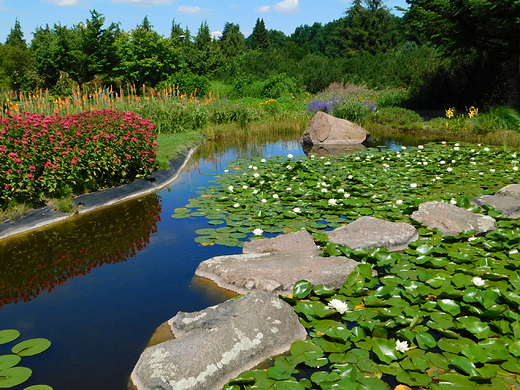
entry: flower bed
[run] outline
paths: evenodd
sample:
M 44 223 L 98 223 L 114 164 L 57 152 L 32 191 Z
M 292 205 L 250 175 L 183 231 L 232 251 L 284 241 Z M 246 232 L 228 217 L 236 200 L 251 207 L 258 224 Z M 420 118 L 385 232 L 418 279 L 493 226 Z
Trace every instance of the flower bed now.
M 27 113 L 5 117 L 0 116 L 0 153 L 7 157 L 0 160 L 0 209 L 14 203 L 27 203 L 34 206 L 42 204 L 46 198 L 59 198 L 72 194 L 79 194 L 129 182 L 152 172 L 155 166 L 156 135 L 153 130 L 155 125 L 131 112 L 120 112 L 108 109 L 81 113 L 63 117 L 56 115 L 49 116 Z

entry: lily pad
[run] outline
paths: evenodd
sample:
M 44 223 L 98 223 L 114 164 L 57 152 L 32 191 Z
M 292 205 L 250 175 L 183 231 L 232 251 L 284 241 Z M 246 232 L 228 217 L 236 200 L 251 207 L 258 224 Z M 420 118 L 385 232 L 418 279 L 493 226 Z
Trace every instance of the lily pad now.
M 20 332 L 18 330 L 12 329 L 7 329 L 5 330 L 1 330 L 0 333 L 0 344 L 5 344 L 10 342 L 16 339 L 20 336 Z
M 33 338 L 35 339 L 30 339 L 19 343 L 14 346 L 11 350 L 12 352 L 21 356 L 32 356 L 40 353 L 46 350 L 51 346 L 51 342 L 47 339 L 43 338 Z
M 28 368 L 24 367 L 13 367 L 0 371 L 0 388 L 10 388 L 25 382 L 27 381 L 32 374 L 32 370 Z

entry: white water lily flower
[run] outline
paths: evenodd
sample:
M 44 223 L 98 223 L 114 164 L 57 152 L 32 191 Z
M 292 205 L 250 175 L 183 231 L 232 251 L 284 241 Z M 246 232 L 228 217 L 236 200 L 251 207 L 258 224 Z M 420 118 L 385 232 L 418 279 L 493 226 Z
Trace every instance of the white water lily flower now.
M 256 236 L 259 236 L 263 234 L 264 231 L 260 228 L 256 228 L 253 230 L 253 234 Z
M 453 150 L 457 151 L 461 149 L 459 147 L 455 147 L 454 146 Z
M 252 193 L 255 194 L 256 194 L 260 191 L 258 189 L 254 189 Z
M 229 192 L 230 190 L 232 193 L 234 188 L 231 184 L 228 188 Z
M 253 170 L 257 170 L 259 168 L 257 166 L 253 166 L 252 168 Z
M 406 150 L 407 149 L 406 146 L 401 146 L 402 151 L 403 150 Z
M 266 203 L 267 201 L 265 198 L 261 200 L 262 203 Z
M 484 286 L 486 282 L 485 281 L 485 280 L 479 277 L 473 277 L 472 279 L 472 283 L 480 287 L 480 286 Z
M 412 188 L 416 188 L 417 186 L 417 184 L 415 183 L 411 183 L 410 186 Z
M 470 164 L 475 165 L 478 163 L 474 161 L 471 161 Z
M 480 176 L 484 175 L 484 172 L 479 172 L 479 175 L 482 175 Z
M 346 192 L 345 191 L 343 188 L 339 188 L 337 191 L 337 192 L 342 193 Z
M 262 185 L 266 182 L 263 180 L 262 180 L 258 182 L 260 183 L 258 184 Z
M 493 172 L 491 173 L 495 172 L 495 169 L 490 169 L 490 172 Z
M 292 153 L 291 155 L 290 153 L 286 156 L 289 158 L 293 158 L 294 157 Z
M 280 198 L 279 197 L 279 195 L 277 194 L 273 194 L 272 197 L 276 199 Z
M 292 187 L 288 187 L 287 186 L 286 191 L 292 191 Z
M 347 178 L 348 179 L 350 180 L 353 179 L 353 175 L 348 175 Z
M 344 302 L 338 299 L 332 299 L 328 304 L 329 307 L 335 310 L 341 314 L 343 314 L 348 311 L 348 305 Z
M 511 155 L 512 158 L 516 158 L 517 156 L 517 154 L 515 153 Z
M 449 167 L 445 170 L 448 172 L 454 171 L 453 170 L 453 168 Z
M 243 189 L 247 189 L 250 187 L 247 185 L 243 185 L 242 189 L 243 187 Z
M 473 241 L 479 239 L 477 237 L 473 236 L 468 238 L 468 242 Z
M 329 191 L 325 188 L 322 188 L 321 191 L 323 193 L 325 193 Z
M 252 175 L 256 178 L 257 178 L 261 175 L 259 173 L 255 173 Z
M 223 173 L 228 173 L 230 171 L 227 169 L 223 171 L 225 172 Z
M 446 141 L 442 141 L 441 144 L 446 144 Z
M 512 169 L 515 171 L 518 171 L 519 169 L 519 167 L 518 166 L 514 166 Z
M 396 340 L 396 350 L 402 353 L 404 353 L 410 349 L 407 341 L 404 341 Z
M 444 161 L 442 159 L 439 163 L 443 165 L 447 162 Z
M 251 169 L 253 168 L 253 165 L 249 165 L 248 168 Z
M 457 200 L 455 198 L 451 198 L 450 203 L 450 204 L 455 205 L 457 204 Z
M 337 200 L 335 199 L 329 199 L 328 201 L 328 205 L 334 206 L 337 205 Z
M 356 159 L 354 160 L 360 160 L 360 157 L 358 156 L 354 158 Z
M 418 149 L 422 149 L 425 147 L 422 145 L 418 145 Z
M 488 152 L 490 149 L 486 147 L 487 148 L 483 148 L 484 151 Z
M 296 213 L 300 213 L 301 211 L 301 209 L 299 207 L 295 207 L 292 211 Z
M 240 206 L 240 204 L 238 203 L 236 203 L 232 206 L 235 208 L 241 207 Z
M 459 143 L 455 143 L 454 146 L 457 147 L 461 145 Z
M 264 163 L 266 162 L 266 159 L 262 158 L 264 159 L 261 159 L 261 162 Z
M 349 193 L 345 193 L 344 196 L 346 198 L 350 197 L 350 194 Z
M 403 200 L 396 200 L 396 204 L 399 205 L 403 204 Z

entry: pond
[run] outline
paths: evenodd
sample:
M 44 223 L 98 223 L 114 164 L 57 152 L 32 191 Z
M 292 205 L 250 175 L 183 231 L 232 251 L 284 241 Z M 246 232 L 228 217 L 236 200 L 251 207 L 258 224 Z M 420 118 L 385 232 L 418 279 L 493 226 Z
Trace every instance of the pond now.
M 18 329 L 21 333 L 21 340 L 36 337 L 46 337 L 53 343 L 50 349 L 39 355 L 23 358 L 21 364 L 34 370 L 30 381 L 14 388 L 21 389 L 34 384 L 47 384 L 57 390 L 123 390 L 127 388 L 129 375 L 155 329 L 179 311 L 196 311 L 221 302 L 229 298 L 224 292 L 193 279 L 195 269 L 201 261 L 219 255 L 239 253 L 242 249 L 219 246 L 201 246 L 194 241 L 196 229 L 208 227 L 206 218 L 171 219 L 174 209 L 182 207 L 218 174 L 223 172 L 229 160 L 282 154 L 302 155 L 303 151 L 298 141 L 300 133 L 293 132 L 282 137 L 275 135 L 269 140 L 261 139 L 251 142 L 236 139 L 207 144 L 198 150 L 177 180 L 158 193 L 73 218 L 62 223 L 23 235 L 0 241 L 0 329 Z M 379 137 L 375 143 L 392 148 L 425 142 L 420 139 L 394 137 Z M 0 355 L 9 353 L 8 345 L 0 345 Z

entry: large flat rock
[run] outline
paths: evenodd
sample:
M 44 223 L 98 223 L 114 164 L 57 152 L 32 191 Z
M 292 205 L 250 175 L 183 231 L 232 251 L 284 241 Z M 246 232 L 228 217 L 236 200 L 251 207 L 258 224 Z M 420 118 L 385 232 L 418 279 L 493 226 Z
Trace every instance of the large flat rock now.
M 488 205 L 493 207 L 500 212 L 502 217 L 506 218 L 515 219 L 520 219 L 520 197 L 518 198 L 513 197 L 509 196 L 489 195 L 485 195 L 471 199 L 471 203 L 478 206 Z
M 353 249 L 363 249 L 386 248 L 390 251 L 395 251 L 405 249 L 411 241 L 415 241 L 418 237 L 417 231 L 411 224 L 390 222 L 377 218 L 365 216 L 351 223 L 326 233 L 329 237 L 330 241 L 336 244 L 347 246 Z
M 206 278 L 214 282 L 220 287 L 243 294 L 255 291 L 264 291 L 284 295 L 292 294 L 294 285 L 297 281 L 305 279 L 315 285 L 323 285 L 335 289 L 340 288 L 358 263 L 345 257 L 322 257 L 310 254 L 274 253 L 267 253 L 263 254 L 250 254 L 219 256 L 201 262 L 195 272 L 197 276 Z
M 451 204 L 442 202 L 433 201 L 420 204 L 418 210 L 412 213 L 411 218 L 422 223 L 430 229 L 438 228 L 443 235 L 452 236 L 460 234 L 464 230 L 469 231 L 473 231 L 477 233 L 486 233 L 496 229 L 496 222 L 494 218 L 480 214 L 474 213 L 467 210 Z
M 264 253 L 279 252 L 296 253 L 317 254 L 321 252 L 316 245 L 310 234 L 307 230 L 302 230 L 297 232 L 280 235 L 272 238 L 252 240 L 244 243 L 243 253 L 247 254 L 254 253 Z
M 520 199 L 520 184 L 512 184 L 504 187 L 499 190 L 494 194 L 497 196 L 504 196 L 513 198 Z
M 362 127 L 350 121 L 332 116 L 322 111 L 318 111 L 313 118 L 299 141 L 304 145 L 309 144 L 315 145 L 320 144 L 333 144 L 337 145 L 360 144 L 367 140 L 369 133 Z
M 287 352 L 294 341 L 306 339 L 307 334 L 305 328 L 300 324 L 297 316 L 290 305 L 269 293 L 256 292 L 238 299 L 233 299 L 212 307 L 193 313 L 180 312 L 166 323 L 175 338 L 147 348 L 141 355 L 131 375 L 130 388 L 140 390 L 220 390 L 230 380 L 244 371 L 251 369 L 268 359 Z

